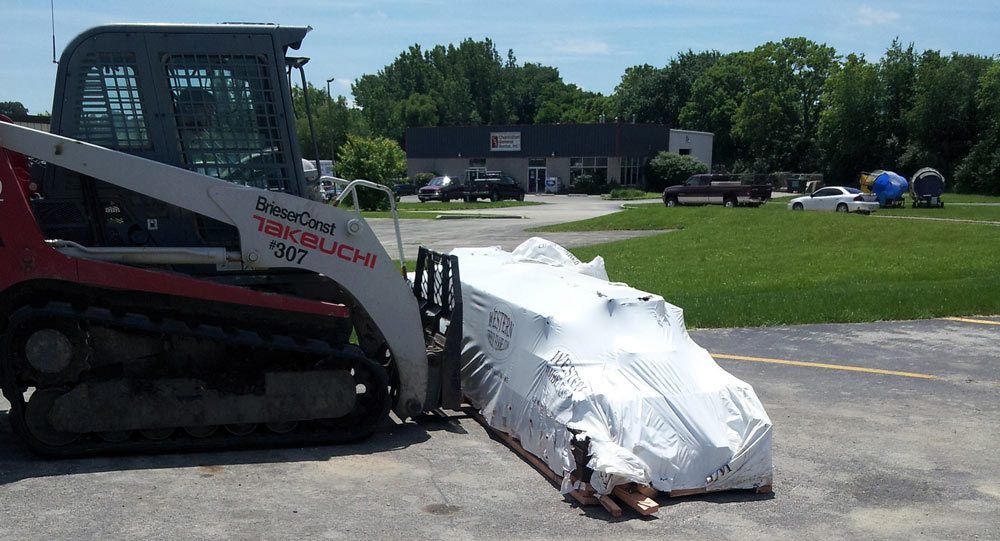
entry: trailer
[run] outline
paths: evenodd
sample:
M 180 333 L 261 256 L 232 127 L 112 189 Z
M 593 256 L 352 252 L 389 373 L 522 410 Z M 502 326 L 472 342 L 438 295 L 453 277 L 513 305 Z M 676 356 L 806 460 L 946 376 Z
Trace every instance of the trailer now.
M 924 206 L 929 207 L 944 208 L 944 203 L 940 196 L 944 193 L 945 181 L 944 177 L 938 170 L 928 167 L 918 170 L 914 175 L 910 187 L 910 192 L 912 200 L 911 208 L 916 208 Z
M 902 207 L 904 203 L 904 195 L 907 191 L 909 184 L 905 178 L 895 172 L 880 170 L 869 172 L 862 172 L 859 177 L 860 189 L 865 193 L 875 193 L 881 208 Z

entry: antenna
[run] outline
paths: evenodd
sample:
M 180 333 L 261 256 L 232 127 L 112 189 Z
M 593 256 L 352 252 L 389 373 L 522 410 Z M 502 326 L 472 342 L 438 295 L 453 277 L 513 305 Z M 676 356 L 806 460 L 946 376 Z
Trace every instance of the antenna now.
M 56 53 L 56 38 L 55 34 L 54 13 L 54 0 L 50 0 L 51 21 L 52 43 L 52 59 L 53 63 L 58 64 Z

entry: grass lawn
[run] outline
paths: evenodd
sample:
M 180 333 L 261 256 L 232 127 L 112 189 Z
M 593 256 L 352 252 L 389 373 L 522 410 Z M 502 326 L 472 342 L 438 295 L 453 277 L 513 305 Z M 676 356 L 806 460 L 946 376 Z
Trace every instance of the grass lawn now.
M 881 215 L 911 216 L 934 218 L 951 218 L 969 220 L 1000 222 L 1000 206 L 961 206 L 949 205 L 946 201 L 946 206 L 942 208 L 920 208 L 914 209 L 909 207 L 898 209 L 880 209 L 876 214 Z
M 1000 196 L 979 195 L 969 194 L 946 193 L 941 196 L 946 205 L 951 202 L 957 202 L 962 203 L 966 202 L 987 203 L 1000 203 Z
M 717 206 L 668 209 L 658 205 L 642 206 L 604 217 L 541 229 L 548 231 L 586 231 L 606 229 L 679 229 L 660 235 L 574 249 L 574 253 L 584 260 L 603 255 L 611 278 L 660 295 L 684 309 L 689 327 L 751 326 L 827 322 L 852 322 L 1000 313 L 1000 227 L 971 224 L 877 219 L 859 215 L 786 211 L 781 204 L 757 208 L 725 209 Z

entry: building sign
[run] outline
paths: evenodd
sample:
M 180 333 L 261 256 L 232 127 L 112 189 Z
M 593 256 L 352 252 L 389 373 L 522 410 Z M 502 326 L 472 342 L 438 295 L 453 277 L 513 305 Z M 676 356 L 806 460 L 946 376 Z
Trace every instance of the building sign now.
M 521 132 L 491 132 L 490 137 L 490 152 L 516 152 L 521 150 Z

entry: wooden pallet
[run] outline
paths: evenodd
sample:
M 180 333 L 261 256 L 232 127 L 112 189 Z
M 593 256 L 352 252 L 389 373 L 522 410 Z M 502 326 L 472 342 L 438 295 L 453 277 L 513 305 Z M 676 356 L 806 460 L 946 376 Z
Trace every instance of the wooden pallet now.
M 589 483 L 584 483 L 582 488 L 571 491 L 568 495 L 582 506 L 592 506 L 601 505 L 612 517 L 619 518 L 623 513 L 621 503 L 643 516 L 653 515 L 659 511 L 661 505 L 653 498 L 662 497 L 674 498 L 709 493 L 705 488 L 686 489 L 667 492 L 661 492 L 652 487 L 639 485 L 632 483 L 615 487 L 610 495 L 598 495 Z M 505 444 L 555 485 L 561 486 L 563 478 L 557 474 L 541 459 L 524 449 L 517 437 L 490 426 L 475 408 L 468 408 L 470 415 Z M 752 490 L 759 494 L 772 492 L 772 485 L 765 485 Z M 571 473 L 571 480 L 576 484 L 578 479 Z

